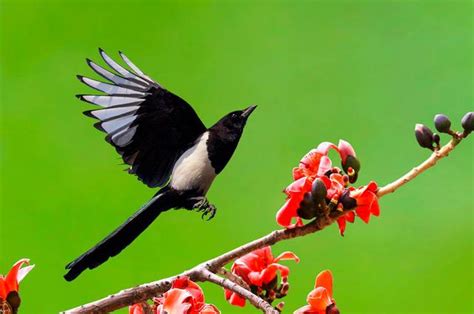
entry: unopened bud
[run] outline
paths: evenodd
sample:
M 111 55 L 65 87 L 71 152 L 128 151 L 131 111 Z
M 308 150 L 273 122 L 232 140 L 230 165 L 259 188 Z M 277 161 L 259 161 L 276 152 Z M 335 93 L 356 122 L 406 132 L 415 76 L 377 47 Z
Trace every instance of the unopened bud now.
M 322 202 L 326 197 L 327 193 L 327 189 L 325 184 L 321 179 L 317 178 L 313 181 L 311 194 L 312 196 L 312 200 L 317 204 Z
M 434 123 L 437 130 L 441 133 L 450 133 L 451 122 L 449 118 L 446 115 L 442 114 L 436 114 L 434 118 Z
M 350 197 L 350 193 L 349 190 L 346 190 L 339 199 L 339 201 L 342 205 L 345 210 L 349 210 L 353 209 L 357 206 L 357 202 L 355 198 Z
M 344 163 L 342 163 L 343 170 L 348 174 L 349 178 L 349 182 L 352 183 L 356 182 L 360 168 L 361 167 L 360 162 L 355 156 L 349 155 L 348 155 Z
M 415 129 L 415 135 L 418 142 L 421 147 L 426 148 L 433 149 L 433 134 L 431 130 L 429 128 L 422 124 L 416 124 Z
M 316 207 L 312 199 L 311 193 L 307 192 L 304 196 L 303 200 L 301 201 L 300 206 L 297 211 L 298 216 L 304 219 L 308 220 L 314 218 L 316 215 Z
M 340 312 L 334 303 L 330 305 L 326 308 L 326 314 L 340 314 Z
M 440 146 L 440 136 L 436 133 L 434 133 L 433 136 L 433 141 L 436 145 L 437 148 L 441 147 Z
M 461 123 L 463 128 L 464 128 L 464 132 L 466 135 L 470 133 L 474 130 L 474 112 L 467 112 L 462 119 Z
M 277 311 L 282 312 L 283 309 L 285 304 L 284 302 L 281 302 L 277 304 L 275 308 Z

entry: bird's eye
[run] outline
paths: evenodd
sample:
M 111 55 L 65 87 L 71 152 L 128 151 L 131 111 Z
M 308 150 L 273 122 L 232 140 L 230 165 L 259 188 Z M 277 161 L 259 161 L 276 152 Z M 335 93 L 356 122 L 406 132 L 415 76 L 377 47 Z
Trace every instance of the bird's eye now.
M 237 118 L 237 114 L 233 113 L 231 116 L 231 119 L 236 120 Z

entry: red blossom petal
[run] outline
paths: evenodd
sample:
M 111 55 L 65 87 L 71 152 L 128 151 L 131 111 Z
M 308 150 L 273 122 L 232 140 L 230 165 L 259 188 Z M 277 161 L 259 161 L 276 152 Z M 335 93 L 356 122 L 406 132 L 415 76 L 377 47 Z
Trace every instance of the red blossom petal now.
M 331 148 L 337 151 L 338 151 L 338 147 L 334 144 L 330 142 L 321 142 L 316 149 L 316 153 L 317 152 L 323 155 L 327 155 L 329 150 Z
M 174 288 L 169 290 L 165 294 L 165 299 L 163 305 L 163 311 L 170 313 L 187 313 L 187 311 L 191 309 L 192 305 L 192 294 L 186 290 Z
M 14 291 L 18 292 L 18 287 L 19 289 L 18 283 L 19 283 L 18 279 L 18 275 L 21 267 L 25 264 L 29 264 L 29 259 L 24 258 L 16 262 L 10 270 L 6 277 L 5 278 L 5 284 L 6 294 L 8 295 L 9 292 Z M 21 279 L 23 279 L 24 275 L 27 275 L 22 273 L 21 274 Z
M 301 201 L 295 198 L 289 198 L 276 214 L 276 220 L 278 224 L 284 227 L 289 228 L 291 225 L 293 217 L 297 217 L 297 210 Z
M 307 192 L 311 190 L 312 183 L 306 176 L 295 181 L 288 186 L 284 191 L 288 194 L 286 195 L 292 196 L 296 194 L 301 194 Z
M 315 281 L 315 288 L 322 287 L 326 289 L 330 297 L 333 298 L 333 276 L 331 271 L 329 270 L 325 270 L 321 272 L 320 272 L 317 277 Z
M 317 176 L 322 176 L 332 168 L 332 162 L 330 158 L 326 156 L 322 156 L 320 160 L 319 167 L 318 166 Z
M 229 290 L 225 290 L 225 297 L 228 302 L 233 305 L 241 307 L 244 307 L 246 302 L 245 298 L 244 298 L 237 294 Z
M 344 234 L 346 226 L 346 218 L 343 216 L 342 216 L 338 218 L 337 221 L 338 226 L 340 233 L 341 236 L 344 236 Z
M 296 310 L 293 314 L 326 314 L 326 311 L 321 311 L 313 309 L 310 305 L 306 305 Z
M 354 223 L 355 219 L 355 213 L 352 211 L 350 211 L 346 214 L 345 215 L 346 221 L 351 222 L 349 223 Z
M 280 254 L 280 255 L 273 260 L 273 262 L 277 263 L 278 262 L 281 260 L 293 260 L 297 262 L 297 264 L 300 260 L 299 257 L 294 254 L 294 253 L 290 251 L 287 251 Z
M 212 304 L 205 304 L 203 308 L 199 311 L 199 314 L 220 314 L 220 312 L 218 308 Z
M 347 156 L 352 156 L 356 157 L 356 154 L 353 148 L 350 143 L 341 139 L 338 144 L 338 151 L 340 155 L 343 164 L 344 163 L 345 163 Z
M 299 167 L 295 167 L 292 172 L 294 180 L 297 180 L 305 176 L 304 174 L 304 170 L 303 169 Z
M 370 214 L 369 207 L 367 206 L 357 206 L 357 207 L 355 210 L 357 214 L 365 223 L 369 223 L 370 218 Z
M 322 287 L 317 287 L 308 294 L 307 301 L 308 303 L 314 310 L 325 311 L 327 307 L 334 303 L 333 302 L 326 288 Z
M 372 204 L 371 205 L 371 210 L 370 208 L 371 213 L 375 216 L 379 216 L 380 214 L 380 208 L 378 203 L 378 199 L 374 199 Z
M 138 304 L 134 304 L 130 306 L 129 307 L 129 314 L 145 314 L 143 307 L 141 303 L 136 303 Z
M 173 285 L 172 283 L 172 288 L 181 289 L 185 290 L 190 293 L 193 299 L 193 307 L 194 309 L 203 307 L 204 301 L 204 295 L 202 290 L 199 285 L 189 279 L 188 277 L 184 276 L 185 277 L 180 277 L 174 280 Z

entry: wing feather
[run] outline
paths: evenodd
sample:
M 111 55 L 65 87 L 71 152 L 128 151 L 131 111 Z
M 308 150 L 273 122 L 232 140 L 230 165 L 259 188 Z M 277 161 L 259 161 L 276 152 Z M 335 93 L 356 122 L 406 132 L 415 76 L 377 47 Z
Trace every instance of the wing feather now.
M 187 102 L 164 88 L 145 74 L 122 53 L 118 52 L 131 71 L 116 62 L 100 49 L 101 56 L 114 73 L 89 60 L 86 61 L 94 71 L 110 82 L 101 82 L 78 75 L 79 80 L 86 85 L 106 94 L 104 95 L 77 95 L 80 100 L 102 107 L 84 112 L 87 116 L 100 120 L 94 126 L 107 134 L 106 141 L 115 147 L 116 151 L 120 154 L 124 162 L 130 166 L 129 173 L 133 174 L 150 187 L 162 186 L 168 182 L 175 162 L 183 152 L 187 150 L 206 129 L 204 125 L 194 110 Z

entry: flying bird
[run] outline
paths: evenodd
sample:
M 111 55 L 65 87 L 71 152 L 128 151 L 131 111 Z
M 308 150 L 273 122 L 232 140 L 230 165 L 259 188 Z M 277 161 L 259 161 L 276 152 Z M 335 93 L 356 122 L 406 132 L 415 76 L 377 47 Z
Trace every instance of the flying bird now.
M 101 95 L 77 95 L 80 100 L 99 106 L 100 107 L 83 113 L 99 121 L 93 125 L 107 134 L 105 140 L 112 145 L 121 156 L 130 174 L 136 175 L 138 179 L 151 188 L 160 188 L 153 198 L 115 230 L 96 245 L 67 265 L 68 273 L 63 277 L 68 281 L 72 281 L 86 269 L 94 269 L 112 257 L 118 254 L 143 232 L 161 213 L 173 208 L 201 211 L 203 216 L 214 217 L 217 208 L 206 199 L 206 194 L 215 178 L 225 167 L 235 151 L 248 118 L 257 106 L 251 106 L 245 109 L 230 112 L 209 128 L 205 126 L 191 106 L 183 99 L 169 91 L 145 74 L 123 54 L 118 53 L 128 68 L 124 67 L 109 57 L 103 50 L 99 48 L 99 53 L 111 70 L 105 69 L 87 58 L 88 65 L 108 82 L 99 81 L 78 75 L 79 80 L 88 86 L 105 94 Z

